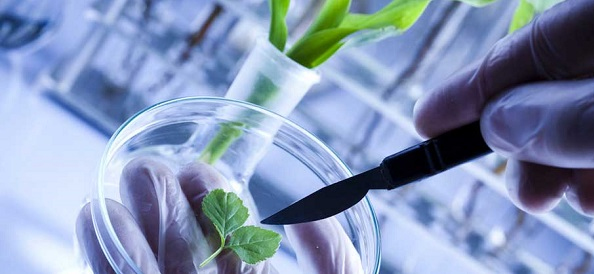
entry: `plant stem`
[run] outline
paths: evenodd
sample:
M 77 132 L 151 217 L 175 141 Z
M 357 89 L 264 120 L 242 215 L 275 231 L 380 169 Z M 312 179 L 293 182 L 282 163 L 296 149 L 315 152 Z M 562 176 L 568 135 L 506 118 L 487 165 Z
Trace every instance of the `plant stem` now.
M 221 127 L 215 136 L 208 144 L 199 157 L 199 160 L 211 165 L 215 163 L 225 152 L 232 143 L 241 136 L 243 132 L 239 127 L 241 127 L 241 123 L 228 122 L 221 125 Z
M 243 135 L 243 130 L 249 128 L 249 125 L 239 122 L 228 122 L 221 125 L 221 127 L 213 139 L 212 138 L 199 157 L 199 160 L 211 165 L 215 163 L 237 139 Z M 246 101 L 257 105 L 264 106 L 278 95 L 280 88 L 264 75 L 259 74 L 251 92 Z
M 212 254 L 199 265 L 200 268 L 204 267 L 206 265 L 220 254 L 224 248 L 225 242 L 224 237 L 221 236 L 221 243 L 219 248 Z

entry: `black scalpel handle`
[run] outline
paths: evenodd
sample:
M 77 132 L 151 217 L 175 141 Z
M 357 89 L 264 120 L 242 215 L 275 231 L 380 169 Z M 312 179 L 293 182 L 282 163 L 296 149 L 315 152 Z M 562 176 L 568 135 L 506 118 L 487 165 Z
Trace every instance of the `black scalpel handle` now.
M 380 166 L 384 177 L 390 181 L 391 189 L 437 174 L 463 163 L 467 162 L 492 151 L 485 142 L 480 131 L 480 122 L 478 121 L 445 133 L 439 136 L 425 141 L 393 155 L 386 157 L 382 162 Z

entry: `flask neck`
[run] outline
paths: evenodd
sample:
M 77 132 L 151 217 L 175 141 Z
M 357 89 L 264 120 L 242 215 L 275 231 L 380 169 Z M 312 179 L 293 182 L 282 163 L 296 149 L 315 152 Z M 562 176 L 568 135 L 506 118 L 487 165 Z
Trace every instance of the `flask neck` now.
M 229 99 L 244 101 L 260 106 L 284 117 L 290 114 L 310 88 L 320 80 L 319 72 L 304 67 L 292 60 L 264 39 L 259 39 L 243 64 L 225 97 Z M 240 177 L 245 183 L 251 176 L 257 165 L 269 149 L 274 137 L 281 126 L 280 121 L 261 114 L 245 111 L 240 113 L 235 113 L 236 117 L 242 117 L 236 121 L 241 121 L 239 128 L 235 125 L 226 125 L 224 130 L 232 132 L 242 130 L 258 130 L 259 134 L 237 134 L 237 138 L 221 137 L 220 139 L 234 139 L 231 149 L 222 156 L 224 162 L 234 169 L 235 177 Z
M 230 87 L 225 97 L 231 99 L 246 101 L 263 107 L 282 116 L 288 116 L 301 100 L 310 88 L 320 80 L 320 74 L 316 71 L 302 66 L 291 59 L 281 52 L 265 39 L 259 39 L 254 47 L 248 56 Z

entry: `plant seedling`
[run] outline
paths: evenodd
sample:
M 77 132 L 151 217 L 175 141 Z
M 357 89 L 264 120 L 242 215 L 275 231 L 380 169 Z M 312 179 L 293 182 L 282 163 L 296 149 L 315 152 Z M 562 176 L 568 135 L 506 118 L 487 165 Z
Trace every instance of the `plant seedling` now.
M 208 194 L 203 200 L 202 205 L 202 209 L 206 216 L 212 221 L 220 238 L 220 245 L 218 249 L 203 262 L 199 265 L 202 267 L 209 263 L 226 248 L 233 250 L 241 260 L 249 264 L 255 264 L 272 257 L 280 246 L 281 236 L 276 232 L 251 225 L 247 226 L 243 226 L 249 216 L 248 209 L 243 205 L 243 201 L 235 194 L 231 192 L 226 192 L 221 189 L 215 189 Z

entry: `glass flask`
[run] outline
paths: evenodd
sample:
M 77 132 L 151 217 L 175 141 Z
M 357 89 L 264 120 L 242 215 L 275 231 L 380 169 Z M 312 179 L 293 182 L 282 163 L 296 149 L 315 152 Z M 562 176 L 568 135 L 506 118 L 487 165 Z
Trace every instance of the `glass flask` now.
M 285 56 L 264 40 L 260 40 L 247 58 L 229 90 L 226 98 L 204 97 L 189 97 L 162 102 L 139 112 L 123 124 L 110 139 L 100 165 L 98 180 L 93 187 L 91 205 L 92 219 L 102 250 L 117 273 L 142 273 L 137 263 L 122 244 L 122 240 L 116 232 L 106 205 L 107 199 L 122 203 L 120 195 L 120 181 L 124 166 L 132 160 L 141 157 L 150 157 L 158 159 L 176 173 L 189 163 L 206 159 L 230 184 L 231 189 L 241 198 L 250 210 L 250 216 L 256 222 L 322 187 L 353 175 L 351 171 L 331 149 L 311 134 L 296 124 L 284 118 L 297 104 L 310 87 L 319 81 L 319 74 L 315 71 L 302 67 Z M 368 200 L 364 199 L 356 205 L 333 218 L 346 236 L 342 245 L 352 245 L 357 255 L 356 260 L 360 260 L 363 273 L 379 273 L 380 239 L 376 216 Z M 288 240 L 285 233 L 288 226 L 262 226 L 276 231 L 283 236 L 279 251 L 268 261 L 281 273 L 311 273 L 311 265 L 304 265 L 296 256 L 300 251 L 295 249 L 304 243 Z M 200 261 L 197 257 L 195 264 L 197 272 L 217 273 L 212 267 L 198 268 Z M 204 157 L 205 152 L 219 151 L 216 157 Z M 165 207 L 167 203 L 160 199 L 159 207 Z

